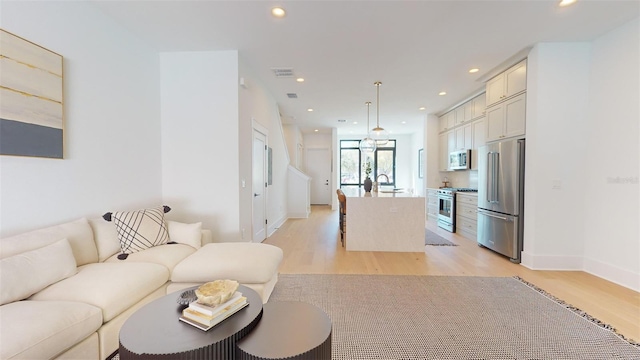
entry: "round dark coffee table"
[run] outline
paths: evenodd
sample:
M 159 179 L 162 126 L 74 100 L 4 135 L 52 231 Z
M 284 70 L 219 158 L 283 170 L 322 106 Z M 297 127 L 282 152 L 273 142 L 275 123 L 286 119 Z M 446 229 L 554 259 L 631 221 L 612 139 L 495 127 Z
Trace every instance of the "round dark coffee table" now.
M 331 359 L 331 344 L 332 328 L 330 319 L 321 309 L 308 303 L 283 301 L 284 302 L 273 302 L 265 304 L 262 318 L 256 327 L 245 337 L 236 343 L 238 351 L 236 358 L 244 360 L 285 359 L 290 360 L 311 359 L 315 360 L 324 359 Z
M 255 291 L 247 287 L 240 285 L 238 289 L 247 299 L 249 305 L 209 330 L 204 331 L 178 320 L 183 310 L 186 306 L 178 304 L 176 300 L 182 291 L 175 292 L 153 301 L 139 309 L 126 320 L 119 333 L 119 354 L 121 360 L 134 359 L 175 359 L 179 358 L 208 359 L 222 359 L 226 360 L 235 358 L 235 343 L 247 335 L 256 325 L 260 321 L 263 311 L 262 299 Z

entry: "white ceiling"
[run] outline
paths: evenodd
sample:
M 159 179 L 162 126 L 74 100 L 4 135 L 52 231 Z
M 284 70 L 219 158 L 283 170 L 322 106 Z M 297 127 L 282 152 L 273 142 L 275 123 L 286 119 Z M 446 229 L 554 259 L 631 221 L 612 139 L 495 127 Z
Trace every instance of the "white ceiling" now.
M 589 41 L 640 15 L 640 1 L 583 0 L 570 7 L 559 8 L 556 0 L 464 1 L 175 1 L 91 1 L 94 5 L 159 51 L 238 50 L 240 58 L 269 89 L 280 107 L 284 123 L 296 123 L 304 130 L 337 127 L 339 134 L 364 134 L 366 127 L 366 101 L 371 101 L 371 128 L 376 121 L 375 81 L 380 81 L 380 125 L 394 134 L 407 134 L 420 130 L 426 113 L 438 113 L 478 92 L 489 74 L 509 58 L 538 42 Z M 296 75 L 305 78 L 305 83 L 297 83 L 294 78 L 275 78 L 271 68 L 292 67 Z M 288 12 L 285 18 L 277 19 L 270 16 L 270 8 L 281 5 Z M 481 69 L 476 75 L 467 73 L 473 66 Z M 286 93 L 297 93 L 298 99 L 288 99 Z M 447 91 L 447 96 L 438 96 L 439 91 Z

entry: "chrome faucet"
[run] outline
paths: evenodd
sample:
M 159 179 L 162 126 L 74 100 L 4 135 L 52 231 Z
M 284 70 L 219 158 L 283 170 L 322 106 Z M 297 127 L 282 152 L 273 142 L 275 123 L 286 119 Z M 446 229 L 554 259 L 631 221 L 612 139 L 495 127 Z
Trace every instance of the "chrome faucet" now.
M 384 176 L 386 178 L 386 182 L 389 183 L 390 181 L 388 175 L 384 174 L 379 174 L 376 178 L 376 182 L 380 182 L 378 181 L 381 176 Z

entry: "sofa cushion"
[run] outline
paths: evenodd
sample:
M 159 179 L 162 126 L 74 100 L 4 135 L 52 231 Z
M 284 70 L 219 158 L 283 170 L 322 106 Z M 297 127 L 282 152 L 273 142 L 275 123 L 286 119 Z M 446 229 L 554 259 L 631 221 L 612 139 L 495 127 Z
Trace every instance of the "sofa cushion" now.
M 23 252 L 36 249 L 53 243 L 63 238 L 67 239 L 71 247 L 78 266 L 90 263 L 94 263 L 98 261 L 98 254 L 94 240 L 92 230 L 86 218 L 83 218 L 78 220 L 24 233 L 19 235 L 1 239 L 0 242 L 0 258 L 4 258 L 10 256 Z
M 169 240 L 169 234 L 164 217 L 164 213 L 170 211 L 168 206 L 145 209 L 134 211 L 124 211 L 105 214 L 104 218 L 109 221 L 113 221 L 115 225 L 122 253 L 129 254 L 155 246 L 167 243 Z
M 283 257 L 282 249 L 271 245 L 258 243 L 212 243 L 204 246 L 175 266 L 172 272 L 171 281 L 177 282 L 202 283 L 219 279 L 233 279 L 243 284 L 258 283 L 265 283 L 272 279 L 277 272 Z
M 158 264 L 165 266 L 170 272 L 181 261 L 196 251 L 194 248 L 188 245 L 180 244 L 165 244 L 131 254 L 124 260 L 119 259 L 117 253 L 105 261 L 108 262 L 146 262 Z
M 192 224 L 188 224 L 174 221 L 167 221 L 168 230 L 171 241 L 191 246 L 196 249 L 199 249 L 202 245 L 202 223 L 200 222 Z
M 79 268 L 76 275 L 58 282 L 33 295 L 29 300 L 56 300 L 81 302 L 93 305 L 102 309 L 104 323 L 109 321 L 167 282 L 169 277 L 169 270 L 164 266 L 150 263 L 121 261 L 116 263 L 110 262 L 89 264 Z
M 101 217 L 99 218 L 93 218 L 88 220 L 93 232 L 95 242 L 98 253 L 98 261 L 102 262 L 114 255 L 120 252 L 120 243 L 118 239 L 116 228 L 112 223 L 106 221 Z
M 52 358 L 86 338 L 99 329 L 103 323 L 101 310 L 97 307 L 82 303 L 62 301 L 20 301 L 0 306 L 0 359 L 48 359 Z
M 55 243 L 33 250 L 14 255 L 0 260 L 0 283 L 2 287 L 0 294 L 0 305 L 24 299 L 52 284 L 76 273 L 76 262 L 67 239 L 61 239 Z

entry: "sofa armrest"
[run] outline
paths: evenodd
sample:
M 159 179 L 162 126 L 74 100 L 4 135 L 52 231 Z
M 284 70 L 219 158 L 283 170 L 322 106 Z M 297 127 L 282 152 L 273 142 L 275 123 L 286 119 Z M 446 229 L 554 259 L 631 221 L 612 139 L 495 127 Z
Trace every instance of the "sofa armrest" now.
M 211 230 L 206 229 L 202 229 L 202 233 L 201 244 L 203 246 L 210 243 L 213 243 L 213 235 Z

